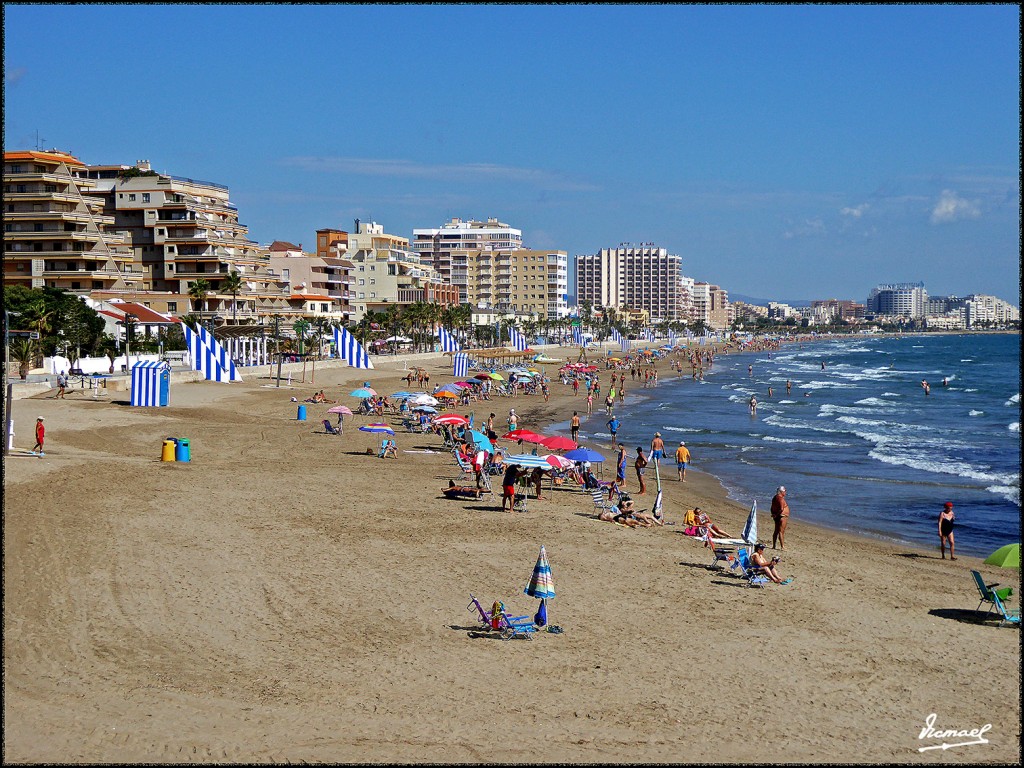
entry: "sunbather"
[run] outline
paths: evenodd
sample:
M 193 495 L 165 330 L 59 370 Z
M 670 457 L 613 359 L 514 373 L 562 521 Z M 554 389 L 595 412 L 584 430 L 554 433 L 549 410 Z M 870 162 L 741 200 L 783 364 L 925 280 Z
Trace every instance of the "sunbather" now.
M 456 485 L 454 481 L 449 480 L 448 487 L 441 490 L 446 497 L 454 499 L 461 498 L 472 498 L 479 499 L 482 494 L 488 492 L 486 488 L 477 488 L 470 486 L 462 486 Z
M 397 459 L 397 447 L 394 441 L 390 440 L 386 440 L 384 445 L 382 447 L 381 458 L 387 458 L 389 457 Z
M 599 520 L 619 523 L 628 527 L 634 528 L 640 525 L 638 521 L 623 511 L 618 506 L 614 506 L 609 509 L 602 511 L 598 516 Z
M 776 566 L 779 561 L 779 557 L 773 557 L 770 561 L 764 556 L 765 544 L 759 543 L 755 545 L 751 561 L 753 567 L 776 583 L 781 583 L 783 581 L 776 571 Z
M 642 527 L 651 527 L 654 525 L 663 525 L 664 523 L 659 521 L 645 510 L 636 510 L 634 500 L 624 493 L 620 498 L 618 506 L 623 513 L 628 514 Z
M 684 516 L 683 524 L 686 535 L 702 536 L 707 532 L 717 538 L 731 538 L 731 536 L 725 532 L 714 523 L 710 519 L 700 507 L 696 507 L 692 510 L 688 510 Z M 687 532 L 692 528 L 692 533 Z

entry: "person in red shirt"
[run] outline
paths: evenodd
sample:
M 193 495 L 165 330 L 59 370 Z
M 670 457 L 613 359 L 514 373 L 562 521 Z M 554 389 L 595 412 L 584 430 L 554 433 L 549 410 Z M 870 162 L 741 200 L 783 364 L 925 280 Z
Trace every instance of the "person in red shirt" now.
M 33 448 L 33 454 L 38 450 L 40 456 L 45 455 L 43 452 L 43 447 L 45 435 L 44 417 L 38 417 L 36 422 L 35 429 L 36 442 Z

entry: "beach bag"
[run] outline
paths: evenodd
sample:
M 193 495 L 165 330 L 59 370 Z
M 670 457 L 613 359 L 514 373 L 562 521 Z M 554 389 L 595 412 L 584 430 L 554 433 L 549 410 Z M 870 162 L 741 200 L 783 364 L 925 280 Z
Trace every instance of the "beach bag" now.
M 501 628 L 501 615 L 504 609 L 504 604 L 500 601 L 494 601 L 491 613 L 491 628 L 496 630 Z
M 540 606 L 534 618 L 534 624 L 539 627 L 543 627 L 547 624 L 546 607 L 546 601 L 542 599 L 540 603 Z

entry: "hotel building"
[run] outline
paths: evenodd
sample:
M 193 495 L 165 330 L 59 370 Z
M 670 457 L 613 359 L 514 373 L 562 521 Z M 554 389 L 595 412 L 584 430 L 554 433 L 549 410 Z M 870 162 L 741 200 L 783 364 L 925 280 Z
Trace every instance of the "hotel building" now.
M 587 301 L 594 306 L 648 310 L 652 322 L 671 321 L 689 322 L 691 305 L 685 288 L 681 257 L 647 242 L 636 247 L 625 242 L 618 247 L 601 249 L 597 254 L 579 255 L 576 262 L 576 296 L 579 303 Z
M 865 309 L 867 313 L 886 316 L 903 316 L 916 319 L 924 317 L 926 304 L 928 297 L 923 281 L 915 283 L 903 283 L 881 284 L 872 290 L 865 303 Z

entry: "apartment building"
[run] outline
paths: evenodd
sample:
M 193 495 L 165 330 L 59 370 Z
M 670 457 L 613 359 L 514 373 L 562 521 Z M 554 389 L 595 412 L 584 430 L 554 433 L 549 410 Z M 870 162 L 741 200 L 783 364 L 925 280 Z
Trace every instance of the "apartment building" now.
M 902 316 L 916 319 L 925 317 L 925 307 L 928 297 L 923 281 L 915 283 L 901 283 L 881 284 L 872 290 L 865 303 L 866 312 L 877 315 L 892 316 Z
M 356 218 L 353 232 L 348 233 L 347 259 L 352 265 L 354 284 L 350 284 L 351 319 L 358 320 L 368 311 L 384 311 L 393 306 L 424 302 L 437 303 L 446 306 L 460 303 L 458 289 L 443 280 L 434 269 L 421 263 L 419 253 L 411 249 L 407 238 L 385 233 L 383 226 L 375 222 L 363 222 Z
M 476 269 L 470 272 L 470 287 L 477 306 L 493 307 L 499 311 L 531 315 L 540 320 L 553 320 L 568 316 L 568 252 L 530 249 L 520 249 L 515 251 L 481 252 L 475 265 Z
M 693 316 L 695 322 L 704 321 L 711 329 L 720 330 L 728 328 L 731 322 L 727 292 L 718 286 L 704 282 L 695 282 L 693 290 Z
M 685 291 L 681 257 L 651 243 L 634 244 L 622 243 L 616 248 L 601 249 L 598 254 L 577 255 L 576 294 L 578 302 L 588 301 L 595 306 L 648 310 L 653 322 L 690 320 L 690 298 Z
M 472 261 L 482 252 L 519 250 L 523 247 L 522 232 L 495 218 L 488 218 L 486 222 L 473 220 L 463 221 L 459 218 L 453 218 L 438 228 L 413 229 L 412 249 L 420 253 L 420 264 L 433 268 L 446 282 L 459 288 L 461 303 L 474 303 L 469 294 L 468 278 Z
M 86 164 L 69 153 L 53 149 L 48 151 L 16 151 L 4 153 L 3 189 L 4 195 L 3 281 L 5 285 L 23 285 L 30 288 L 53 287 L 84 295 L 94 290 L 125 290 L 129 284 L 141 280 L 141 275 L 134 271 L 132 252 L 125 245 L 125 237 L 113 230 L 114 217 L 104 211 L 103 201 L 91 195 L 96 183 L 79 175 Z
M 836 319 L 851 322 L 864 319 L 865 305 L 848 300 L 825 299 L 827 300 L 813 300 L 811 306 L 811 314 L 817 321 L 827 323 Z
M 263 251 L 267 259 L 269 269 L 290 286 L 289 299 L 290 315 L 310 319 L 319 317 L 346 322 L 350 319 L 352 312 L 349 297 L 354 264 L 340 255 L 347 251 L 347 238 L 343 241 L 337 239 L 321 251 L 319 244 L 322 230 L 318 230 L 318 249 L 316 255 L 304 252 L 300 246 L 284 241 L 275 241 Z

